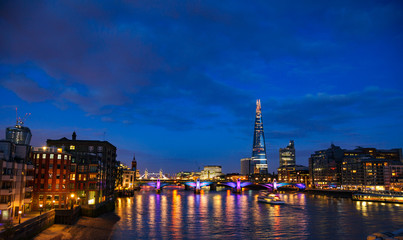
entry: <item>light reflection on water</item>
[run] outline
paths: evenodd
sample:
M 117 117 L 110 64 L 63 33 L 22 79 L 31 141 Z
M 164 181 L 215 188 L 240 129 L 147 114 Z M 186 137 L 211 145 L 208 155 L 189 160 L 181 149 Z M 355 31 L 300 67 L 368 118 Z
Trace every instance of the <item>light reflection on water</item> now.
M 257 191 L 246 191 L 241 194 L 233 194 L 227 191 L 211 192 L 207 191 L 197 195 L 190 191 L 176 190 L 164 190 L 161 194 L 157 194 L 153 191 L 144 191 L 136 192 L 134 197 L 128 198 L 118 198 L 115 213 L 122 218 L 115 226 L 112 239 L 250 239 L 364 239 L 371 233 L 382 231 L 393 231 L 403 227 L 403 205 L 362 202 L 357 202 L 344 198 L 334 198 L 323 196 L 307 195 L 303 193 L 293 193 L 279 194 L 286 204 L 282 206 L 257 203 Z

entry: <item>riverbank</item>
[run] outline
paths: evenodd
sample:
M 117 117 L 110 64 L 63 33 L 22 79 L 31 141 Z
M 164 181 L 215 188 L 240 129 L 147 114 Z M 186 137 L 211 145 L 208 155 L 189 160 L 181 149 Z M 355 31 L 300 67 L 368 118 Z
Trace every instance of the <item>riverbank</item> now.
M 37 240 L 65 240 L 74 239 L 89 240 L 96 239 L 100 240 L 105 239 L 110 239 L 110 238 L 114 224 L 120 220 L 120 217 L 113 212 L 109 212 L 95 218 L 87 217 L 81 217 L 75 225 L 69 225 L 55 224 L 37 235 L 34 239 Z

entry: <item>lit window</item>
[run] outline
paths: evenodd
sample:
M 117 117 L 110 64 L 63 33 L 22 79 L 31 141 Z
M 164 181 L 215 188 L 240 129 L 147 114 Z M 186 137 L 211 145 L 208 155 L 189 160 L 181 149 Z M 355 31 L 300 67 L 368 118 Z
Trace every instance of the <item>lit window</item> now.
M 50 154 L 50 159 L 53 159 L 54 158 L 54 154 Z
M 46 154 L 43 154 L 42 157 L 44 160 L 46 158 Z
M 67 155 L 64 155 L 64 160 L 67 160 Z
M 58 154 L 57 159 L 62 159 L 62 158 L 61 154 Z
M 75 146 L 74 145 L 70 145 L 70 150 L 75 150 Z

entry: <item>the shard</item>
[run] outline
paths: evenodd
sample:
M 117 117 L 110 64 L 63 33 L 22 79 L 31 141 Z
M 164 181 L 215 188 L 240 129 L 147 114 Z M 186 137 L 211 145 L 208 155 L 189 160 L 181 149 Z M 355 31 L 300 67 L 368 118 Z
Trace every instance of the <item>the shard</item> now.
M 267 163 L 266 150 L 264 134 L 262 117 L 261 106 L 260 100 L 256 100 L 256 112 L 254 132 L 253 147 L 252 158 L 250 170 L 250 173 L 255 174 L 266 174 L 268 173 L 267 168 Z

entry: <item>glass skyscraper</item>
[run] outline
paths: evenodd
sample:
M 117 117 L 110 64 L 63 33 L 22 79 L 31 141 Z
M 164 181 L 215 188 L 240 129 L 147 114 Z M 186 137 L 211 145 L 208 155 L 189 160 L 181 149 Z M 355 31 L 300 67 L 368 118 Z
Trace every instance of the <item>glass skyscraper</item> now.
M 268 169 L 266 153 L 265 139 L 264 136 L 263 123 L 261 109 L 261 105 L 260 100 L 256 100 L 256 112 L 254 132 L 253 147 L 251 166 L 251 173 L 254 174 L 266 174 L 268 173 Z

